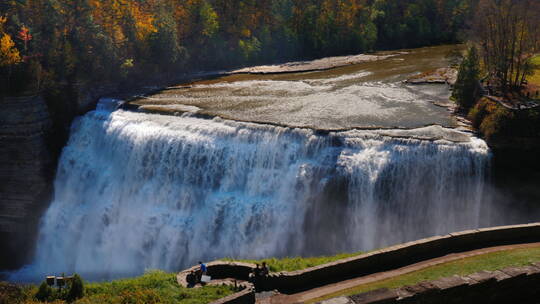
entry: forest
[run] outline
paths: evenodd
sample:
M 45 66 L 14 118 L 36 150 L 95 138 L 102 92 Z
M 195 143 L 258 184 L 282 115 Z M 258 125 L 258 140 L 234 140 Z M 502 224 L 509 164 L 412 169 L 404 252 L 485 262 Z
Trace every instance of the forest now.
M 182 72 L 212 70 L 251 64 L 277 62 L 294 59 L 306 59 L 334 55 L 343 55 L 385 49 L 406 48 L 460 41 L 460 33 L 473 10 L 475 0 L 226 0 L 5 0 L 0 3 L 0 59 L 1 95 L 33 94 L 65 83 L 135 82 L 153 75 L 172 75 Z

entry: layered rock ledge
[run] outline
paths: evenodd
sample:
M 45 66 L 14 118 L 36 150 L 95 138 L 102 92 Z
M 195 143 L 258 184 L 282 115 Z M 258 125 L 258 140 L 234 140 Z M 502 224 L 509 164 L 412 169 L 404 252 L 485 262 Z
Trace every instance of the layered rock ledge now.
M 27 97 L 10 97 L 1 102 L 0 111 L 0 242 L 2 246 L 0 253 L 0 269 L 13 268 L 24 262 L 31 251 L 33 245 L 39 218 L 51 193 L 51 182 L 54 172 L 54 160 L 48 148 L 47 139 L 50 134 L 52 125 L 46 105 L 43 99 L 37 95 Z
M 244 68 L 231 71 L 227 74 L 269 74 L 292 73 L 319 71 L 356 64 L 377 61 L 387 59 L 396 55 L 397 54 L 381 55 L 358 54 L 360 55 L 328 57 L 309 61 L 300 61 L 274 65 L 266 65 Z

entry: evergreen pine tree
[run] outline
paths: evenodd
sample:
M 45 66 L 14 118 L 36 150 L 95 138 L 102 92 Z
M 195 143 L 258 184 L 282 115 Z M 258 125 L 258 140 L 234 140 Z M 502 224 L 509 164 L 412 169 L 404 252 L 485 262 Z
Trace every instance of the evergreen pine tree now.
M 476 91 L 480 73 L 478 50 L 473 46 L 469 48 L 466 56 L 459 67 L 458 77 L 453 90 L 453 96 L 462 110 L 468 110 L 473 106 L 476 100 Z

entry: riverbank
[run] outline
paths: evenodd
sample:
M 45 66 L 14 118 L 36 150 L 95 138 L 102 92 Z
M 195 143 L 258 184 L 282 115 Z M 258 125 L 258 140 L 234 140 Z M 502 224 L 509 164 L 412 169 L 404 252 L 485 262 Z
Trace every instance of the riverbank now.
M 468 118 L 472 121 L 473 125 L 486 140 L 489 145 L 495 150 L 507 154 L 512 154 L 514 150 L 517 155 L 522 153 L 522 157 L 540 151 L 540 109 L 536 108 L 516 110 L 518 109 L 510 109 L 486 97 L 481 97 L 468 114 Z M 507 156 L 509 162 L 516 162 L 520 158 Z
M 364 54 L 349 56 L 345 56 L 329 57 L 308 61 L 289 62 L 287 63 L 275 65 L 265 65 L 245 68 L 234 70 L 227 74 L 274 74 L 297 73 L 301 73 L 327 70 L 345 66 L 378 61 L 390 58 L 399 54 L 403 54 L 407 52 L 399 52 L 392 54 L 382 54 L 378 55 Z
M 430 71 L 413 76 L 406 80 L 405 82 L 409 84 L 447 84 L 453 86 L 457 79 L 458 71 L 454 68 L 448 67 L 446 68 L 440 68 L 433 71 Z

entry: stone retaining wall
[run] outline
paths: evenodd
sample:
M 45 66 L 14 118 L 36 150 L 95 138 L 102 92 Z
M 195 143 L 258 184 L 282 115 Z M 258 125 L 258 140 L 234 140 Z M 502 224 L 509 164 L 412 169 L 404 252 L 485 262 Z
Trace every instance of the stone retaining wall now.
M 529 266 L 521 267 L 511 267 L 495 271 L 485 271 L 465 276 L 454 276 L 426 282 L 422 282 L 413 286 L 408 286 L 392 290 L 382 289 L 348 297 L 341 297 L 321 302 L 321 304 L 332 304 L 336 303 L 349 304 L 407 304 L 411 303 L 436 304 L 445 303 L 449 304 L 474 303 L 502 303 L 539 304 L 540 294 L 540 263 L 536 263 Z
M 255 293 L 254 289 L 244 289 L 243 291 L 239 292 L 227 297 L 218 300 L 211 303 L 212 304 L 250 304 L 255 303 L 256 299 L 255 298 Z
M 462 252 L 483 248 L 505 245 L 540 241 L 540 223 L 521 225 L 479 229 L 453 233 L 447 235 L 428 238 L 391 247 L 350 258 L 294 272 L 273 273 L 266 282 L 264 289 L 271 290 L 275 289 L 285 293 L 297 292 L 357 277 L 401 267 L 421 261 L 443 256 L 451 253 Z
M 283 293 L 292 293 L 310 289 L 329 284 L 374 273 L 391 270 L 418 262 L 446 255 L 452 253 L 469 251 L 482 248 L 513 244 L 540 242 L 540 223 L 522 225 L 507 226 L 472 230 L 454 233 L 442 236 L 437 236 L 386 248 L 354 257 L 341 260 L 334 262 L 297 271 L 273 273 L 269 276 L 261 287 L 265 290 L 277 290 Z M 237 263 L 217 262 L 209 263 L 209 274 L 217 278 L 233 277 L 239 279 L 245 279 L 250 267 L 255 265 Z M 185 272 L 180 272 L 179 277 L 183 276 Z
M 248 263 L 236 262 L 215 261 L 206 264 L 207 268 L 207 274 L 212 277 L 212 280 L 218 280 L 222 279 L 233 278 L 236 280 L 233 284 L 226 282 L 223 284 L 231 285 L 235 284 L 235 287 L 243 288 L 243 290 L 232 295 L 211 303 L 212 304 L 248 304 L 255 303 L 255 290 L 253 284 L 249 283 L 249 275 L 255 267 L 256 265 Z M 198 270 L 199 266 L 194 266 L 177 274 L 177 281 L 180 286 L 188 288 L 188 284 L 186 279 L 188 274 L 194 271 Z
M 256 265 L 248 263 L 219 261 L 215 261 L 206 264 L 207 268 L 207 274 L 213 278 L 211 279 L 222 279 L 233 278 L 239 281 L 246 282 L 249 280 L 249 275 L 256 266 Z M 194 266 L 190 268 L 185 270 L 184 270 L 177 274 L 177 281 L 180 286 L 185 287 L 189 287 L 186 279 L 188 274 L 194 271 L 198 270 L 199 266 Z

